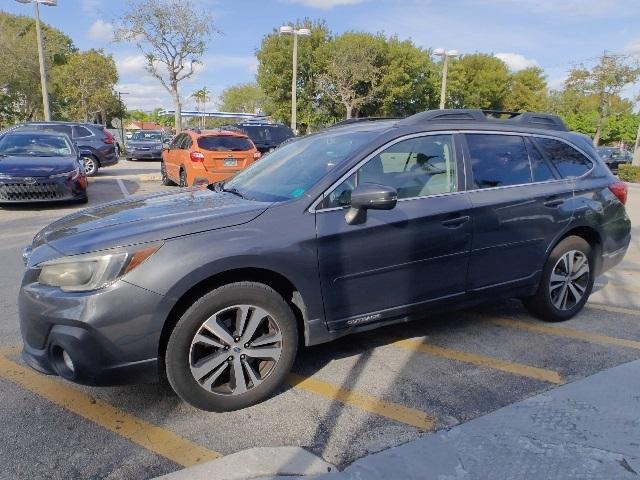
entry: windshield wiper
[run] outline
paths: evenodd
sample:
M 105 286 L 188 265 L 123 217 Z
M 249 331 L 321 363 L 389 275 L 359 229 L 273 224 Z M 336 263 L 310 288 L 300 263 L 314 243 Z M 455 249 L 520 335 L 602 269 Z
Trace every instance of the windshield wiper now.
M 234 187 L 230 188 L 224 188 L 222 185 L 221 190 L 221 191 L 234 194 L 235 195 L 239 196 L 239 197 L 244 199 L 248 199 L 245 195 L 241 193 L 238 189 Z

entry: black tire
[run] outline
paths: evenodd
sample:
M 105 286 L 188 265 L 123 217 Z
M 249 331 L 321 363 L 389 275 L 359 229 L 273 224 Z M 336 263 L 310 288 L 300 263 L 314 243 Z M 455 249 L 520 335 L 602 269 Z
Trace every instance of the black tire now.
M 182 316 L 172 332 L 166 349 L 165 360 L 167 379 L 178 396 L 191 405 L 202 410 L 220 412 L 241 409 L 265 400 L 283 383 L 293 364 L 296 356 L 298 343 L 298 331 L 295 316 L 285 301 L 275 290 L 261 283 L 249 282 L 237 282 L 220 287 L 204 295 L 191 306 Z M 241 304 L 252 305 L 266 311 L 277 324 L 282 338 L 280 344 L 281 352 L 279 358 L 260 383 L 239 394 L 221 394 L 205 389 L 191 373 L 191 355 L 192 341 L 205 322 L 217 312 Z M 216 354 L 220 353 L 222 349 L 217 349 Z
M 85 196 L 77 200 L 77 203 L 80 204 L 87 204 L 88 202 L 88 196 Z
M 134 159 L 130 157 L 126 157 L 126 161 L 134 161 Z
M 99 170 L 99 164 L 98 160 L 91 156 L 86 156 L 81 158 L 84 164 L 85 169 L 85 173 L 87 177 L 91 177 L 96 176 Z
M 171 180 L 168 176 L 166 171 L 166 167 L 164 161 L 162 161 L 160 167 L 162 185 L 167 186 L 174 186 L 177 184 Z
M 181 168 L 180 170 L 179 177 L 179 186 L 182 187 L 187 187 L 187 175 L 185 170 Z
M 587 241 L 577 236 L 569 236 L 561 241 L 552 251 L 545 264 L 539 286 L 535 295 L 522 299 L 524 305 L 531 314 L 542 320 L 550 322 L 559 322 L 567 320 L 573 317 L 582 310 L 590 295 L 594 284 L 594 266 L 593 249 Z M 580 277 L 581 287 L 585 289 L 581 298 L 572 305 L 567 305 L 566 309 L 558 308 L 554 303 L 551 291 L 551 275 L 558 272 L 558 264 L 563 256 L 572 251 L 579 252 L 587 257 L 589 268 L 587 274 L 589 278 Z M 568 302 L 575 295 L 569 293 Z M 562 284 L 556 281 L 557 286 Z

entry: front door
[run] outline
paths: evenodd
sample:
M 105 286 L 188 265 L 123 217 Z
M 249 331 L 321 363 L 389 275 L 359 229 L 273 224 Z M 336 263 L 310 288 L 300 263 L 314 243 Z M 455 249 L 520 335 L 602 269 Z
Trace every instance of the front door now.
M 459 190 L 462 183 L 452 134 L 419 136 L 397 141 L 372 157 L 346 180 L 328 193 L 316 213 L 319 265 L 327 322 L 331 330 L 402 316 L 439 300 L 464 295 L 468 259 L 471 243 L 471 226 L 468 196 Z M 345 217 L 351 190 L 360 183 L 373 183 L 394 187 L 398 193 L 398 202 L 395 209 L 387 211 L 368 210 L 365 224 L 347 225 Z

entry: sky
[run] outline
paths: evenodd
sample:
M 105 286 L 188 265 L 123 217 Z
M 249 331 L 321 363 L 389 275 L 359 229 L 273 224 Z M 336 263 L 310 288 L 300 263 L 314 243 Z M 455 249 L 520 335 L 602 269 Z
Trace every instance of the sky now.
M 504 60 L 513 71 L 535 65 L 544 68 L 550 88 L 560 88 L 570 68 L 580 64 L 591 66 L 603 52 L 636 55 L 640 60 L 640 0 L 314 0 L 194 0 L 201 6 L 210 11 L 220 32 L 211 39 L 200 70 L 181 85 L 186 109 L 194 106 L 189 94 L 205 85 L 213 94 L 212 109 L 216 98 L 226 86 L 253 81 L 257 67 L 255 53 L 263 36 L 282 24 L 304 18 L 325 19 L 333 33 L 352 31 L 380 32 L 412 40 L 418 45 L 427 48 L 457 49 L 461 54 L 480 52 L 493 54 Z M 133 45 L 112 43 L 113 24 L 127 6 L 128 0 L 59 0 L 56 7 L 41 7 L 42 20 L 64 31 L 79 49 L 100 48 L 114 56 L 120 77 L 117 89 L 128 94 L 122 97 L 129 109 L 151 110 L 155 107 L 171 108 L 171 99 L 159 82 L 145 72 L 143 58 Z M 0 9 L 14 14 L 33 15 L 33 7 L 10 0 L 0 0 Z M 625 97 L 640 96 L 640 84 L 625 90 Z

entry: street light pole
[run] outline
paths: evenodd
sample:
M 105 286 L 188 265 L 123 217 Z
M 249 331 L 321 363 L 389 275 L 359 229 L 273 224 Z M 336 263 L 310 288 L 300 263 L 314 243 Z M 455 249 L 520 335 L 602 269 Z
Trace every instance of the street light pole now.
M 45 62 L 44 53 L 43 41 L 41 29 L 39 9 L 39 4 L 41 3 L 48 6 L 57 6 L 57 0 L 15 0 L 19 3 L 34 3 L 36 30 L 37 43 L 38 51 L 41 87 L 42 93 L 44 117 L 46 122 L 51 120 L 49 100 L 47 84 L 46 66 Z
M 456 50 L 452 50 L 446 51 L 440 48 L 433 51 L 434 55 L 443 57 L 443 63 L 442 78 L 441 87 L 440 102 L 439 109 L 445 109 L 446 95 L 447 82 L 448 70 L 448 61 L 449 57 L 455 57 L 459 54 Z
M 291 109 L 291 129 L 296 133 L 297 125 L 297 79 L 298 45 L 298 36 L 311 36 L 311 31 L 305 28 L 295 29 L 290 26 L 282 26 L 280 29 L 280 34 L 285 35 L 293 35 L 293 56 L 292 67 L 293 73 L 292 73 L 291 96 L 292 100 Z

